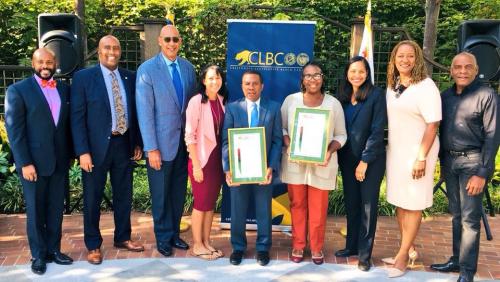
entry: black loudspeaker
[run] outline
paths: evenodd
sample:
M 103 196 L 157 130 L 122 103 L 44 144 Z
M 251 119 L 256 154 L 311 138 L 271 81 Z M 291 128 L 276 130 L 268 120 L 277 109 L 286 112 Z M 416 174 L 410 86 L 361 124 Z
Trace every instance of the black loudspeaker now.
M 475 55 L 479 67 L 479 71 L 478 75 L 481 80 L 490 81 L 498 81 L 500 78 L 500 20 L 470 20 L 461 23 L 458 30 L 458 52 L 467 51 Z
M 56 75 L 66 77 L 71 76 L 73 72 L 83 67 L 84 62 L 83 45 L 80 19 L 76 15 L 59 13 L 60 14 L 49 14 L 45 13 L 38 16 L 38 36 L 39 48 L 44 47 L 49 49 L 55 53 L 57 61 L 57 66 Z

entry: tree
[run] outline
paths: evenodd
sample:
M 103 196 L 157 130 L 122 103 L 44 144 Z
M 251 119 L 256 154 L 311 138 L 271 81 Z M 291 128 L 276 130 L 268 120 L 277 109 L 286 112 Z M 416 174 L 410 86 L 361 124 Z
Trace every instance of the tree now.
M 434 52 L 436 44 L 437 34 L 437 27 L 441 2 L 441 0 L 426 0 L 425 7 L 425 15 L 426 13 L 425 22 L 424 35 L 423 46 L 423 50 L 424 56 L 429 59 L 434 60 Z M 433 67 L 431 63 L 427 62 L 427 70 L 430 77 L 432 76 Z

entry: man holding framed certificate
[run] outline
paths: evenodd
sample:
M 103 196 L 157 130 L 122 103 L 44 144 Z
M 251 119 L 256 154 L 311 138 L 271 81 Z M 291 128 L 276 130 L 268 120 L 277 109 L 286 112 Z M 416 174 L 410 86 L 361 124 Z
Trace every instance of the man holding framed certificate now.
M 277 177 L 280 167 L 282 140 L 282 133 L 280 105 L 273 101 L 260 97 L 264 86 L 261 75 L 258 71 L 248 70 L 242 75 L 242 89 L 245 97 L 227 105 L 222 138 L 223 169 L 226 175 L 226 182 L 231 188 L 231 241 L 233 252 L 230 257 L 231 264 L 236 265 L 240 264 L 247 246 L 245 230 L 248 204 L 252 195 L 256 206 L 257 234 L 256 248 L 257 252 L 257 262 L 263 266 L 269 264 L 269 251 L 272 239 L 271 232 L 271 204 L 273 188 L 271 184 L 273 176 Z

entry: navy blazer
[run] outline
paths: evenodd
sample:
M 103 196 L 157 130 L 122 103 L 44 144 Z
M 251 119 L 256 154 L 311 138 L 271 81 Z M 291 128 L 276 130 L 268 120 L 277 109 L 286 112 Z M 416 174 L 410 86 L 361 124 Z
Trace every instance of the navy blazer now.
M 75 152 L 77 156 L 87 153 L 91 154 L 94 165 L 98 165 L 103 162 L 109 145 L 112 128 L 112 112 L 104 79 L 100 65 L 99 64 L 93 67 L 81 70 L 74 74 L 71 87 L 71 127 Z M 136 146 L 142 147 L 142 142 L 137 122 L 137 118 L 135 104 L 135 73 L 119 67 L 119 72 L 126 92 L 128 123 L 128 133 L 130 144 L 129 153 L 132 158 Z
M 283 134 L 282 130 L 280 104 L 261 97 L 259 111 L 259 121 L 258 126 L 265 127 L 266 137 L 266 141 L 267 165 L 273 169 L 273 180 L 277 177 L 280 170 L 282 145 Z M 242 128 L 249 127 L 247 111 L 247 104 L 245 98 L 244 98 L 228 104 L 226 108 L 222 138 L 222 146 L 223 168 L 225 172 L 229 171 L 228 133 L 228 128 Z
M 34 165 L 38 175 L 43 176 L 49 176 L 53 174 L 57 167 L 58 170 L 67 170 L 69 166 L 69 161 L 72 156 L 69 120 L 69 87 L 65 84 L 61 82 L 57 82 L 57 88 L 61 101 L 59 119 L 56 127 L 47 101 L 39 85 L 34 77 L 30 77 L 16 83 L 8 87 L 5 99 L 5 122 L 8 135 L 16 166 L 19 172 L 22 167 L 30 164 Z
M 351 127 L 346 129 L 348 137 L 346 143 L 339 151 L 339 163 L 356 161 L 356 163 L 362 160 L 367 163 L 374 161 L 380 154 L 385 154 L 384 131 L 387 124 L 387 112 L 385 94 L 380 88 L 374 87 L 363 102 L 359 102 L 360 106 L 356 108 Z M 344 102 L 342 104 L 344 111 L 350 102 Z M 347 157 L 353 154 L 357 160 L 352 160 Z

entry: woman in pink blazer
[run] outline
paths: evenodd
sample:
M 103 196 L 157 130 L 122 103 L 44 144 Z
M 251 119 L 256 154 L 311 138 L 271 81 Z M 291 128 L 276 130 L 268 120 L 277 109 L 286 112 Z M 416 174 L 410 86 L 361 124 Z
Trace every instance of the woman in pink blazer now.
M 191 255 L 208 260 L 213 260 L 223 256 L 222 252 L 210 245 L 210 234 L 214 210 L 224 177 L 221 156 L 221 134 L 224 117 L 224 106 L 227 96 L 223 74 L 220 68 L 215 65 L 210 65 L 203 70 L 200 76 L 200 92 L 190 99 L 186 112 L 186 121 L 185 140 L 189 154 L 188 167 L 188 172 L 191 183 L 194 201 L 191 220 L 192 224 L 193 245 L 191 251 Z

